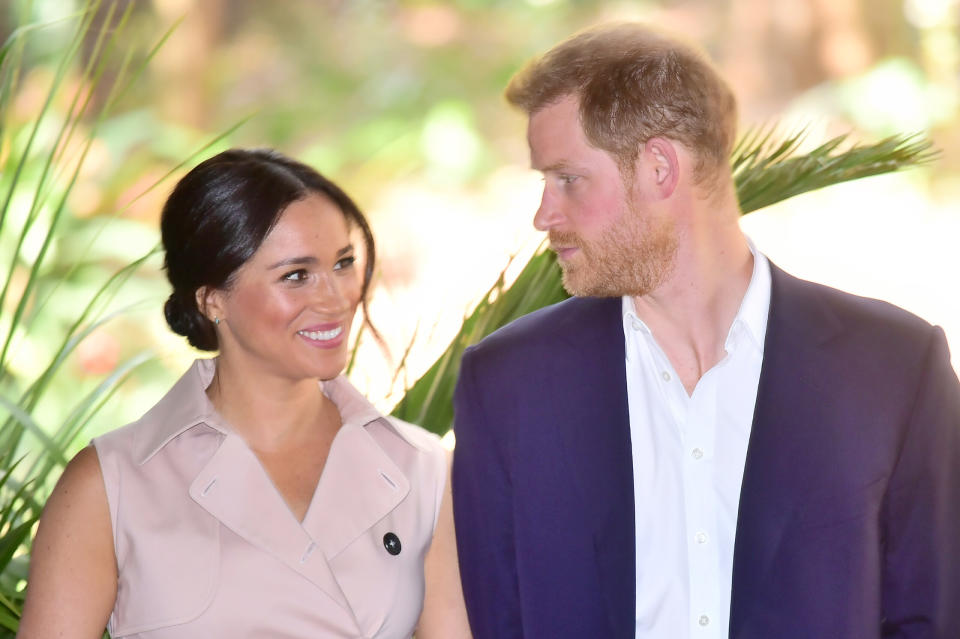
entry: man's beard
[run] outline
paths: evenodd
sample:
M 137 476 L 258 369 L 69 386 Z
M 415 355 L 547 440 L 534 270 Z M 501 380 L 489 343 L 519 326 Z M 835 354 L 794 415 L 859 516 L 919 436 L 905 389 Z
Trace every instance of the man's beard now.
M 667 221 L 644 221 L 633 209 L 619 223 L 604 230 L 596 241 L 585 242 L 575 233 L 551 231 L 549 235 L 551 244 L 568 247 L 575 246 L 579 249 L 572 262 L 561 262 L 563 286 L 570 295 L 600 297 L 643 296 L 658 288 L 668 276 L 674 265 L 678 244 L 673 225 Z

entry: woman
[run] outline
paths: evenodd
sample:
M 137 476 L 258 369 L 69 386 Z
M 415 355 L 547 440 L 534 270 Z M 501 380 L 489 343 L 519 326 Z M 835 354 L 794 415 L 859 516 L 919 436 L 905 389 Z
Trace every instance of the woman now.
M 457 569 L 446 456 L 434 435 L 380 414 L 343 377 L 351 323 L 358 305 L 365 307 L 374 260 L 374 243 L 364 216 L 342 190 L 306 166 L 270 151 L 229 150 L 201 163 L 179 182 L 164 207 L 161 222 L 166 271 L 174 290 L 164 309 L 169 326 L 199 349 L 220 352 L 216 359 L 199 360 L 141 420 L 98 438 L 69 464 L 47 504 L 36 537 L 20 637 L 100 637 L 105 625 L 114 637 L 410 637 L 415 630 L 419 639 L 469 636 Z M 366 264 L 360 268 L 352 235 L 362 235 Z

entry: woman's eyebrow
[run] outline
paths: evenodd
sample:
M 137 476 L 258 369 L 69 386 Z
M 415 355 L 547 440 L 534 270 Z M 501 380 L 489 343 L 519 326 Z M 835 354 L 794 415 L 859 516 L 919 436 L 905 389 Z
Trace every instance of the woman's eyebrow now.
M 294 257 L 285 259 L 268 266 L 268 270 L 272 270 L 281 267 L 293 265 L 314 264 L 318 261 L 315 257 L 307 256 L 302 256 L 298 257 Z
M 315 264 L 318 262 L 317 258 L 310 256 L 299 256 L 284 259 L 272 264 L 267 267 L 268 270 L 272 270 L 277 268 L 294 265 Z M 338 258 L 353 251 L 355 246 L 351 243 L 342 248 L 337 251 L 336 256 Z

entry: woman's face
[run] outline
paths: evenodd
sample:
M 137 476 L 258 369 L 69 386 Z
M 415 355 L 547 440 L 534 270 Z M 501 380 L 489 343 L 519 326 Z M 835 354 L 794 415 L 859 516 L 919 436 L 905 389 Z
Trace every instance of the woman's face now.
M 229 289 L 211 291 L 208 297 L 208 314 L 220 318 L 221 365 L 241 366 L 246 374 L 267 374 L 298 381 L 307 378 L 331 379 L 342 371 L 346 363 L 350 327 L 361 296 L 362 275 L 345 216 L 336 205 L 323 196 L 312 194 L 287 207 L 258 250 L 236 273 Z

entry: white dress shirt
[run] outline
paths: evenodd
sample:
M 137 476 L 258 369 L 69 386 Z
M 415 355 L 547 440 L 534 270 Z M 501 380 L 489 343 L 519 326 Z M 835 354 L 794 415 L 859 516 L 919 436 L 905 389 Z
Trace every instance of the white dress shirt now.
M 725 639 L 728 635 L 734 542 L 741 484 L 757 391 L 770 301 L 770 270 L 768 260 L 750 244 L 755 262 L 750 283 L 725 341 L 726 356 L 703 375 L 690 396 L 648 327 L 637 317 L 631 297 L 623 297 L 626 373 L 634 475 L 636 536 L 636 635 L 637 639 Z

